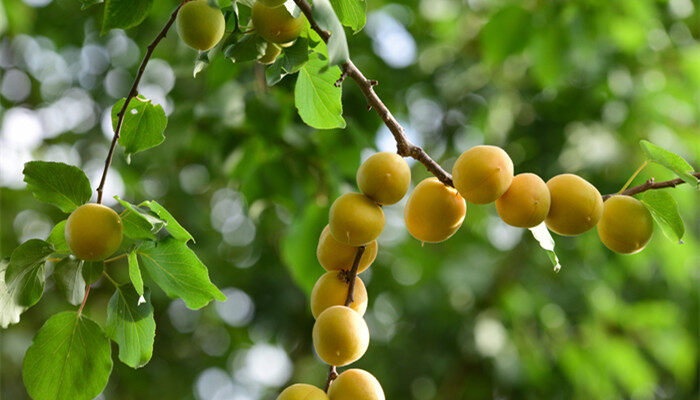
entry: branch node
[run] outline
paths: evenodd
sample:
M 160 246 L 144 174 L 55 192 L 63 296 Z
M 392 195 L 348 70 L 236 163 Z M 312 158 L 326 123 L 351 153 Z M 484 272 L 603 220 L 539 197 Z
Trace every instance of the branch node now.
M 369 80 L 368 83 L 370 87 L 373 87 L 378 85 L 380 83 L 376 80 Z

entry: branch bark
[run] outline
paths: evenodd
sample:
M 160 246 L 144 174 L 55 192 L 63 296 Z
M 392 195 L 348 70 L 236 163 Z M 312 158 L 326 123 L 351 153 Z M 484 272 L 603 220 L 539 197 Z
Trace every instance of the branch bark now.
M 137 89 L 143 74 L 154 50 L 161 40 L 166 37 L 167 33 L 173 24 L 181 7 L 187 0 L 183 0 L 172 13 L 165 25 L 151 43 L 147 46 L 147 50 L 141 63 L 134 81 L 122 107 L 117 115 L 118 117 L 114 133 L 106 159 L 103 171 L 99 185 L 96 190 L 97 192 L 97 203 L 102 203 L 103 192 L 107 174 L 112 162 L 114 151 L 119 138 L 126 111 L 132 99 L 138 95 Z
M 659 189 L 672 187 L 676 187 L 678 185 L 686 183 L 685 181 L 679 178 L 677 179 L 659 182 L 655 182 L 653 177 L 644 183 L 640 185 L 628 188 L 619 194 L 624 195 L 632 196 L 637 194 L 642 193 L 648 190 Z M 604 201 L 605 200 L 615 195 L 616 194 L 608 194 L 603 196 Z M 700 180 L 700 173 L 691 174 Z

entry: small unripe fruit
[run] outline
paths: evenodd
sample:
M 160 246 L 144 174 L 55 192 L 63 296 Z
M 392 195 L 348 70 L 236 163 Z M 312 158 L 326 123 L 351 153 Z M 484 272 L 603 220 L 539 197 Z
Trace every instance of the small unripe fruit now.
M 515 176 L 509 188 L 495 203 L 498 214 L 504 222 L 512 226 L 524 228 L 529 228 L 537 226 L 544 221 L 549 211 L 550 203 L 550 195 L 549 190 L 545 182 L 537 175 L 530 173 L 523 173 Z
M 319 278 L 312 291 L 310 300 L 312 313 L 315 319 L 324 311 L 333 306 L 344 306 L 347 296 L 349 285 L 346 281 L 346 273 L 342 272 L 333 271 L 326 273 Z M 360 278 L 356 276 L 353 294 L 353 302 L 348 306 L 362 316 L 365 312 L 367 307 L 367 292 L 364 284 Z
M 352 268 L 358 247 L 345 244 L 340 242 L 334 238 L 330 231 L 329 225 L 326 225 L 320 236 L 317 248 L 317 257 L 321 265 L 328 271 L 350 270 Z M 358 266 L 358 274 L 369 268 L 376 257 L 378 249 L 377 241 L 375 240 L 366 245 Z
M 379 382 L 373 375 L 366 371 L 359 369 L 350 369 L 341 373 L 331 384 L 328 391 L 328 395 L 331 400 L 385 400 L 385 395 Z
M 296 19 L 291 15 L 285 6 L 269 7 L 260 2 L 256 2 L 252 8 L 251 20 L 258 34 L 269 42 L 280 44 L 289 42 L 298 38 L 304 26 L 304 18 L 302 13 Z
M 369 343 L 369 330 L 362 316 L 350 308 L 342 306 L 333 306 L 322 312 L 318 317 L 314 325 L 312 337 L 315 349 L 320 358 L 328 365 L 345 366 L 361 358 L 367 350 Z
M 502 196 L 508 190 L 513 178 L 513 163 L 507 153 L 499 147 L 486 145 L 480 145 L 472 148 L 462 153 L 455 163 L 452 171 L 454 186 L 463 198 L 470 203 L 479 204 L 488 204 Z
M 267 46 L 264 54 L 257 60 L 262 64 L 267 65 L 272 64 L 281 53 L 281 47 L 271 42 L 267 42 Z
M 286 1 L 287 0 L 256 0 L 259 2 L 268 7 L 275 7 L 283 5 Z
M 404 158 L 395 153 L 385 152 L 380 152 L 371 156 L 361 164 L 357 172 L 356 178 L 359 189 L 368 197 L 380 204 L 385 205 L 395 204 L 402 199 L 409 189 L 411 178 L 411 172 L 409 167 Z
M 311 385 L 307 384 L 295 384 L 286 388 L 277 398 L 277 400 L 329 400 L 327 394 L 321 389 Z
M 579 176 L 572 174 L 561 174 L 550 179 L 547 183 L 550 192 L 551 200 L 550 209 L 545 221 L 548 228 L 559 235 L 574 236 L 584 233 L 596 225 L 600 219 L 603 211 L 603 202 L 599 191 L 591 184 Z
M 647 208 L 638 200 L 630 196 L 622 195 L 616 195 L 607 199 L 604 203 L 602 216 L 597 225 L 598 234 L 604 245 L 614 252 L 625 254 L 632 254 L 641 251 L 648 243 L 652 236 L 654 227 L 652 215 Z
M 65 230 L 65 239 L 71 251 L 77 258 L 88 261 L 98 261 L 103 260 L 119 249 L 122 241 L 123 227 L 121 219 L 115 211 L 101 204 L 85 204 L 73 211 L 66 221 Z
M 376 239 L 381 233 L 385 224 L 385 218 L 382 209 L 375 202 L 363 195 L 358 193 L 347 193 L 335 200 L 330 209 L 329 218 L 330 231 L 334 238 L 340 242 L 352 246 L 359 246 L 368 244 Z
M 445 240 L 451 236 L 459 229 L 466 215 L 466 204 L 464 200 L 456 190 L 443 184 L 436 178 L 427 178 L 419 183 L 410 195 L 404 210 L 405 225 L 413 237 L 423 242 L 437 243 Z
M 178 34 L 185 43 L 194 49 L 202 51 L 208 50 L 215 46 L 223 37 L 225 30 L 225 20 L 223 14 L 220 9 L 210 6 L 206 0 L 194 0 L 186 3 L 181 7 L 178 13 L 176 22 Z

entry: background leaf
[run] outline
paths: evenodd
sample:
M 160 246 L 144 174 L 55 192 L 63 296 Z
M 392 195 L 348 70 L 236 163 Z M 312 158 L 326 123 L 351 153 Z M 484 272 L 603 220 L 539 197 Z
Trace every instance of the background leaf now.
M 45 279 L 45 263 L 48 256 L 52 254 L 54 250 L 50 243 L 44 241 L 39 239 L 30 239 L 19 246 L 12 253 L 9 264 L 5 273 L 5 281 L 16 304 L 26 307 L 30 307 L 37 303 L 43 294 Z
M 110 343 L 100 327 L 95 322 L 74 312 L 62 312 L 51 317 L 37 333 L 24 358 L 23 365 L 23 379 L 29 395 L 35 400 L 59 400 L 63 399 L 80 400 L 91 400 L 100 394 L 106 385 L 112 369 L 112 364 Z
M 698 178 L 696 178 L 690 173 L 694 172 L 693 167 L 689 164 L 680 156 L 662 148 L 646 140 L 641 140 L 640 144 L 648 160 L 655 162 L 667 168 L 690 185 L 694 187 L 698 187 Z
M 145 302 L 139 303 L 140 296 L 131 284 L 119 286 L 110 300 L 107 311 L 107 321 L 105 327 L 106 335 L 119 345 L 119 359 L 132 368 L 139 368 L 148 363 L 152 356 L 156 325 L 153 316 L 153 309 L 150 299 L 150 293 L 147 288 L 143 295 Z
M 530 18 L 530 14 L 519 6 L 511 5 L 500 9 L 495 15 L 491 17 L 483 28 L 480 37 L 480 41 L 483 57 L 486 62 L 493 65 L 503 61 L 512 54 L 520 52 L 524 47 L 527 42 L 527 38 L 531 30 Z
M 319 57 L 318 53 L 314 53 L 309 60 L 299 71 L 294 92 L 296 107 L 303 121 L 314 128 L 321 129 L 344 128 L 346 124 L 342 116 L 341 88 L 334 85 L 341 73 L 337 66 L 328 68 L 326 62 Z
M 104 269 L 104 261 L 83 261 L 82 268 L 82 275 L 84 280 L 86 284 L 91 284 L 97 281 L 101 276 Z
M 116 28 L 127 29 L 138 25 L 145 20 L 149 13 L 154 0 L 106 0 L 102 29 L 101 34 L 105 34 L 110 30 Z
M 293 223 L 283 238 L 281 243 L 282 259 L 289 272 L 297 285 L 303 289 L 306 295 L 310 295 L 317 280 L 324 272 L 317 260 L 314 252 L 306 251 L 310 248 L 316 248 L 320 234 L 328 219 L 328 207 L 321 207 L 315 204 L 309 204 L 304 211 L 302 217 Z
M 167 123 L 167 117 L 162 107 L 139 95 L 131 100 L 126 110 L 118 142 L 124 149 L 126 156 L 152 148 L 162 143 L 165 138 L 164 133 Z M 119 112 L 124 105 L 125 99 L 121 98 L 111 109 L 112 127 L 116 128 Z
M 54 205 L 64 212 L 69 213 L 81 205 L 86 203 L 91 199 L 92 191 L 89 180 L 83 171 L 77 167 L 62 163 L 54 162 L 36 161 L 32 161 L 25 164 L 23 172 L 24 176 L 24 180 L 27 184 L 27 189 L 32 192 L 38 200 Z
M 650 190 L 641 194 L 639 199 L 647 208 L 651 212 L 652 216 L 663 232 L 668 238 L 674 241 L 682 243 L 682 238 L 685 232 L 684 224 L 679 212 L 678 205 L 674 198 L 668 193 L 662 190 Z

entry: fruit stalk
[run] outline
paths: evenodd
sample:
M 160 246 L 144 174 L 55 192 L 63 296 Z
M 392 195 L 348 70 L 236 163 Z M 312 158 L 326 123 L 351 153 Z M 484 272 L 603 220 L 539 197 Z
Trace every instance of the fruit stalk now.
M 96 190 L 97 192 L 97 203 L 101 204 L 106 177 L 113 158 L 114 151 L 119 138 L 126 111 L 132 99 L 138 95 L 137 89 L 143 74 L 154 50 L 161 40 L 166 37 L 167 33 L 175 21 L 180 8 L 189 0 L 183 0 L 175 9 L 164 26 L 151 43 L 147 46 L 147 50 L 141 63 L 134 81 L 122 107 L 117 116 L 118 117 L 112 140 L 105 162 L 105 164 L 99 185 Z
M 649 190 L 660 189 L 672 187 L 685 183 L 685 181 L 680 178 L 666 181 L 659 182 L 655 182 L 653 177 L 644 183 L 640 185 L 629 188 L 618 194 L 632 196 Z M 700 173 L 693 173 L 692 175 L 700 180 Z M 616 194 L 608 194 L 603 196 L 604 200 Z

